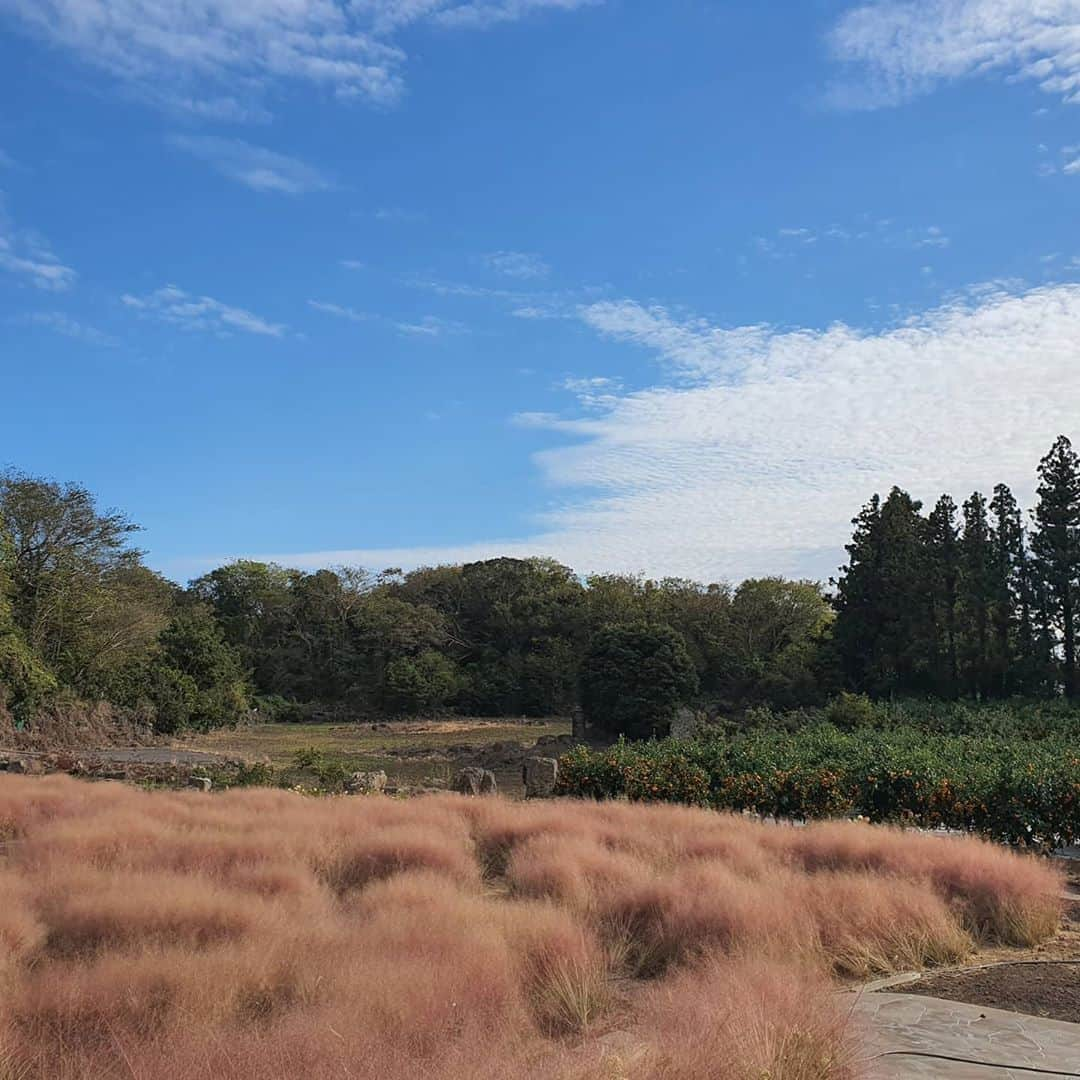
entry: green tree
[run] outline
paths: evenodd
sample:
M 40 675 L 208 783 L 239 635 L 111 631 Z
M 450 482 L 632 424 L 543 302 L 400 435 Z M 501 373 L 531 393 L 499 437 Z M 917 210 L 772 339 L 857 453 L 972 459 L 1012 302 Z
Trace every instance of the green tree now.
M 385 700 L 390 711 L 409 714 L 428 714 L 441 711 L 460 689 L 462 684 L 460 673 L 452 661 L 440 653 L 430 649 L 413 656 L 398 656 L 387 665 L 385 680 Z
M 172 589 L 165 581 L 141 565 L 139 552 L 128 545 L 129 536 L 139 528 L 119 511 L 99 511 L 90 492 L 79 484 L 60 484 L 14 472 L 0 473 L 0 529 L 6 536 L 11 617 L 29 647 L 61 682 L 83 689 L 92 689 L 103 669 L 120 665 L 149 646 L 166 621 L 172 602 Z
M 616 624 L 601 629 L 592 640 L 581 670 L 582 706 L 590 722 L 599 729 L 636 738 L 645 738 L 666 733 L 678 707 L 692 699 L 698 688 L 698 678 L 683 638 L 670 626 L 651 624 Z
M 964 530 L 960 543 L 960 606 L 963 622 L 963 669 L 968 690 L 978 697 L 986 696 L 992 688 L 991 654 L 991 614 L 996 598 L 995 559 L 985 497 L 976 491 L 963 505 Z
M 1061 677 L 1065 695 L 1071 698 L 1077 694 L 1076 661 L 1076 609 L 1078 582 L 1080 575 L 1080 461 L 1069 439 L 1061 435 L 1038 467 L 1037 503 L 1034 513 L 1037 529 L 1031 541 L 1038 572 L 1046 587 L 1047 617 L 1062 645 Z
M 957 522 L 957 507 L 951 496 L 943 494 L 928 518 L 927 542 L 928 546 L 930 621 L 933 634 L 933 663 L 937 674 L 935 680 L 937 692 L 954 699 L 959 693 L 958 631 L 957 614 L 959 598 L 960 564 L 960 531 Z
M 928 564 L 927 523 L 920 513 L 922 504 L 897 487 L 883 503 L 876 494 L 853 521 L 856 530 L 848 547 L 849 563 L 834 582 L 837 618 L 834 630 L 835 648 L 849 686 L 877 696 L 927 692 L 933 685 L 927 593 L 930 577 Z
M 1013 494 L 1007 485 L 997 484 L 991 501 L 992 589 L 991 623 L 993 628 L 992 669 L 995 695 L 1003 697 L 1023 690 L 1023 670 L 1030 654 L 1031 640 L 1030 612 L 1025 613 L 1025 604 L 1021 584 L 1025 554 L 1021 511 Z

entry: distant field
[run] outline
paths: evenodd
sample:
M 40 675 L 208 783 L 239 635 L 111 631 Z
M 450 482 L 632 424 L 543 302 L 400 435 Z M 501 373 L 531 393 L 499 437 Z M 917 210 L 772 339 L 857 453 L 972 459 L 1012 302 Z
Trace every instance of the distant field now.
M 16 1080 L 395 1080 L 675 1080 L 853 1080 L 866 1074 L 866 1048 L 850 1019 L 850 999 L 828 992 L 833 980 L 960 962 L 980 944 L 1028 947 L 1052 937 L 1059 923 L 1061 880 L 1049 864 L 970 839 L 949 840 L 847 822 L 788 829 L 692 808 L 566 801 L 521 801 L 441 795 L 405 800 L 376 797 L 309 798 L 281 790 L 249 789 L 212 794 L 152 790 L 70 778 L 0 777 L 0 1077 Z
M 266 759 L 287 778 L 300 783 L 318 780 L 311 768 L 298 765 L 298 756 L 316 750 L 323 772 L 339 768 L 350 772 L 384 769 L 393 785 L 442 786 L 463 766 L 480 762 L 495 743 L 517 743 L 530 747 L 540 738 L 570 736 L 570 721 L 560 718 L 531 721 L 507 718 L 491 719 L 462 717 L 442 720 L 371 723 L 276 723 L 231 730 L 218 730 L 186 739 L 184 745 L 211 751 Z M 513 795 L 521 789 L 520 766 L 512 763 L 493 767 L 501 790 Z

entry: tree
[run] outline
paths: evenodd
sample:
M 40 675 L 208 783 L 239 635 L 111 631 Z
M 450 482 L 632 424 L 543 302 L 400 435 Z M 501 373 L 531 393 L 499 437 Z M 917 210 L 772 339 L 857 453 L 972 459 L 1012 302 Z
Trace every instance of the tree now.
M 818 660 L 823 637 L 833 621 L 833 612 L 818 583 L 770 577 L 746 580 L 737 587 L 726 606 L 726 622 L 721 641 L 724 675 L 716 687 L 724 701 L 737 705 L 767 704 L 788 709 L 816 703 L 818 698 Z
M 10 707 L 20 718 L 32 710 L 46 695 L 57 689 L 56 679 L 28 644 L 20 628 L 16 625 L 12 611 L 12 578 L 13 552 L 11 543 L 5 532 L 0 528 L 0 714 Z
M 1034 513 L 1037 530 L 1032 539 L 1032 548 L 1038 572 L 1047 589 L 1048 615 L 1062 643 L 1062 681 L 1065 694 L 1071 698 L 1077 694 L 1076 659 L 1076 608 L 1078 581 L 1080 574 L 1080 461 L 1069 439 L 1061 435 L 1040 463 L 1038 470 L 1037 504 Z
M 451 660 L 434 650 L 426 650 L 415 656 L 398 656 L 387 665 L 385 681 L 385 700 L 389 711 L 410 714 L 432 713 L 443 709 L 463 685 L 460 674 Z
M 154 679 L 156 687 L 167 689 L 169 707 L 178 708 L 178 701 L 183 701 L 189 709 L 186 719 L 176 725 L 206 728 L 231 724 L 241 720 L 250 707 L 247 688 L 239 661 L 209 609 L 201 605 L 192 605 L 179 612 L 160 637 L 160 658 L 154 666 L 166 669 Z
M 992 587 L 991 623 L 993 628 L 993 644 L 991 666 L 994 678 L 994 691 L 1000 698 L 1023 689 L 1023 668 L 1029 657 L 1031 642 L 1030 612 L 1026 612 L 1021 583 L 1024 554 L 1024 537 L 1021 513 L 1015 498 L 1007 485 L 997 484 L 990 505 L 993 520 L 991 528 L 992 564 Z
M 996 596 L 994 558 L 985 497 L 976 491 L 963 505 L 964 530 L 960 543 L 960 605 L 963 621 L 963 643 L 964 675 L 970 692 L 979 697 L 987 696 L 991 687 L 990 642 L 991 634 L 991 612 Z
M 927 542 L 928 546 L 930 619 L 933 632 L 933 651 L 937 691 L 950 698 L 955 698 L 959 691 L 959 678 L 957 612 L 959 597 L 960 563 L 960 531 L 956 520 L 957 508 L 951 496 L 943 494 L 928 519 Z
M 172 591 L 162 579 L 141 566 L 140 553 L 128 545 L 128 538 L 139 528 L 118 510 L 99 511 L 90 492 L 79 484 L 61 484 L 15 472 L 0 473 L 0 527 L 7 539 L 11 617 L 31 649 L 60 680 L 79 687 L 90 686 L 100 666 L 120 662 L 149 645 L 165 623 Z
M 848 547 L 849 561 L 834 584 L 837 619 L 834 630 L 835 649 L 849 685 L 877 696 L 927 691 L 933 684 L 927 597 L 929 570 L 927 555 L 927 523 L 920 513 L 922 504 L 900 489 L 894 487 L 883 504 L 876 494 L 853 521 L 856 530 Z
M 669 626 L 653 624 L 616 624 L 601 629 L 595 636 L 583 663 L 581 673 L 582 705 L 587 718 L 599 729 L 638 738 L 665 734 L 679 706 L 689 701 L 698 690 L 697 675 L 682 637 Z

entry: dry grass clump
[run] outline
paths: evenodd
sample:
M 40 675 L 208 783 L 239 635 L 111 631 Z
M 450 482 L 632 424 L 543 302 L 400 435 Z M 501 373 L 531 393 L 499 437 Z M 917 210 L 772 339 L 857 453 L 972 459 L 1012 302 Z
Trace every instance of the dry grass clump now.
M 295 1077 L 459 1080 L 477 1075 L 554 1080 L 677 1080 L 720 1075 L 738 1080 L 844 1080 L 858 1073 L 858 1043 L 837 996 L 828 992 L 830 974 L 861 976 L 958 960 L 980 939 L 1017 944 L 1042 940 L 1057 926 L 1059 884 L 1049 867 L 976 841 L 953 841 L 845 823 L 788 829 L 686 808 L 572 803 L 521 804 L 443 796 L 405 802 L 381 798 L 310 799 L 278 791 L 150 793 L 58 777 L 0 780 L 0 829 L 10 838 L 0 850 L 0 1074 L 8 1080 L 284 1080 Z

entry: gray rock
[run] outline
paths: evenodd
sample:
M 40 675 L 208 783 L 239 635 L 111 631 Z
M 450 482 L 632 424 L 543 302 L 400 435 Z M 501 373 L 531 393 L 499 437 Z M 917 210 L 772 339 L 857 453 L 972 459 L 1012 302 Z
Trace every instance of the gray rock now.
M 374 794 L 383 793 L 386 787 L 388 778 L 384 770 L 376 771 L 362 771 L 352 774 L 345 783 L 345 789 L 350 794 Z
M 469 766 L 459 771 L 451 784 L 451 790 L 460 793 L 475 796 L 497 793 L 497 785 L 495 776 L 491 771 L 475 766 Z
M 196 776 L 191 776 L 188 780 L 188 786 L 194 789 L 209 792 L 212 788 L 212 781 L 210 777 Z
M 529 757 L 524 763 L 522 773 L 526 798 L 547 798 L 554 796 L 558 773 L 558 759 L 542 757 Z
M 699 724 L 698 714 L 693 710 L 687 707 L 678 709 L 670 725 L 670 737 L 674 739 L 691 739 L 696 736 Z

